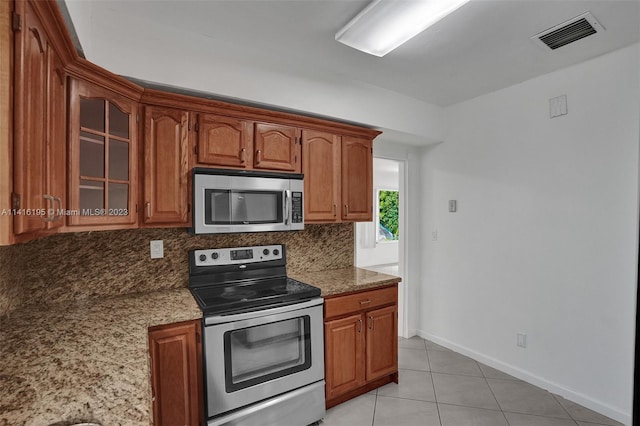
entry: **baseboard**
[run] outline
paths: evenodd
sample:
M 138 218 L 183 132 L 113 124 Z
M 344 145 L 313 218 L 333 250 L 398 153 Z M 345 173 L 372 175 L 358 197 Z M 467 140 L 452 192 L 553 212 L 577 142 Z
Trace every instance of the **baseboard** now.
M 628 426 L 631 426 L 632 417 L 630 413 L 626 413 L 607 404 L 589 397 L 585 395 L 562 386 L 554 382 L 521 369 L 458 344 L 423 331 L 412 329 L 408 331 L 410 336 L 417 335 L 423 338 L 467 356 L 477 361 L 504 372 L 529 383 L 547 390 L 551 392 L 624 424 Z

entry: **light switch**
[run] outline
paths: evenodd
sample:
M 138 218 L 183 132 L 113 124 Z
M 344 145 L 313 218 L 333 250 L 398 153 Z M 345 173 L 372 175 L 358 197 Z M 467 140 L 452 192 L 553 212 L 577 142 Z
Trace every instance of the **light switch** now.
M 567 95 L 562 95 L 557 97 L 549 99 L 549 108 L 550 118 L 553 118 L 567 114 Z

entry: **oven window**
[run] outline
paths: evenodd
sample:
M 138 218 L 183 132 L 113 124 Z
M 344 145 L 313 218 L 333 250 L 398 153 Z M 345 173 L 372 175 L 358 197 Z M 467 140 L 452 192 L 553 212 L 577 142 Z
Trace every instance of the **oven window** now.
M 251 224 L 280 223 L 283 221 L 283 195 L 282 191 L 247 191 L 225 190 L 213 190 L 207 189 L 205 192 L 205 223 L 209 225 Z
M 311 364 L 310 322 L 310 316 L 302 316 L 297 318 L 226 332 L 224 338 L 226 391 L 232 392 L 310 368 Z

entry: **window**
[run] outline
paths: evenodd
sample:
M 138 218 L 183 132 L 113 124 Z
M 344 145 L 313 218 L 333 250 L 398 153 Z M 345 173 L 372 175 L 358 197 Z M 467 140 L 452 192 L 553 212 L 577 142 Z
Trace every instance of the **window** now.
M 377 191 L 377 203 L 378 207 L 377 212 L 377 225 L 376 242 L 382 242 L 397 241 L 399 234 L 399 217 L 398 213 L 399 201 L 399 192 L 396 190 L 383 190 L 381 189 Z

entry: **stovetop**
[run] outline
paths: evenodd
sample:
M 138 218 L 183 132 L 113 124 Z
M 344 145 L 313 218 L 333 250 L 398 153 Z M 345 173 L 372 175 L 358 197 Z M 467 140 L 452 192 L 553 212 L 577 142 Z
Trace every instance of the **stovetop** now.
M 205 315 L 217 315 L 242 312 L 264 308 L 289 304 L 320 296 L 320 289 L 287 277 L 281 277 L 247 282 L 239 282 L 206 287 L 191 288 L 192 294 Z
M 293 279 L 286 276 L 286 260 L 285 247 L 281 245 L 201 250 L 189 251 L 190 265 L 189 287 L 204 315 L 225 315 L 270 308 L 299 302 L 320 296 L 320 289 Z

